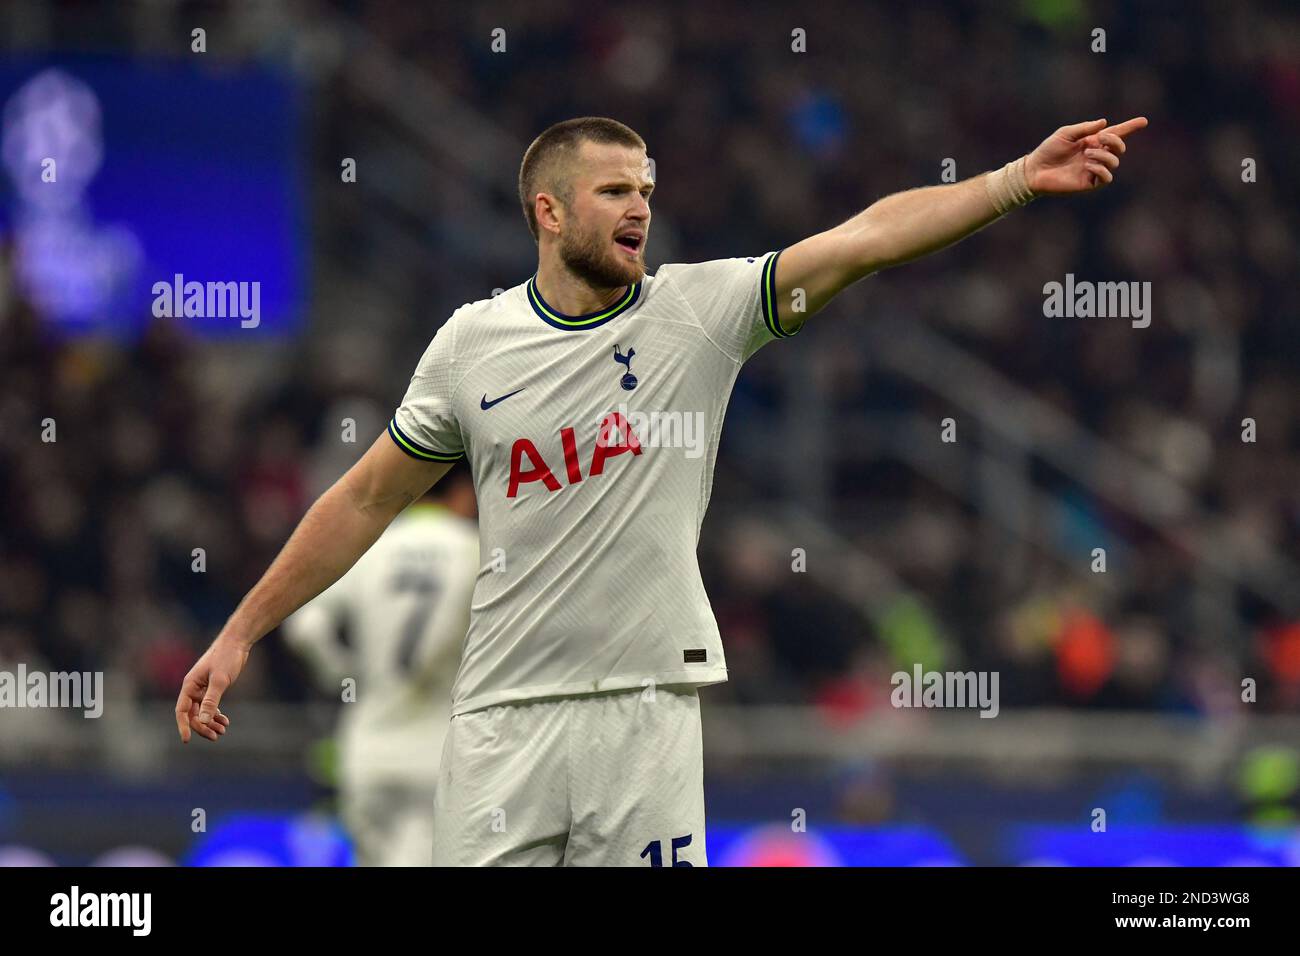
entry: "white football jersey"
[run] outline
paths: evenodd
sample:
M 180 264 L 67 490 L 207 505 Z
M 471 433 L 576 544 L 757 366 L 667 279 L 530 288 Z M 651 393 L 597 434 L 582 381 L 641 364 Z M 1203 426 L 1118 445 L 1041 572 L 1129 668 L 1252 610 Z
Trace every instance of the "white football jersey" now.
M 434 783 L 450 716 L 451 689 L 468 626 L 470 601 L 478 566 L 478 534 L 474 523 L 437 504 L 416 503 L 400 515 L 361 559 L 336 583 L 285 621 L 283 631 L 290 644 L 311 659 L 321 677 L 342 696 L 342 681 L 350 676 L 355 682 L 355 701 L 343 703 L 339 734 L 341 773 L 345 785 L 360 785 L 386 780 L 413 784 Z M 339 628 L 344 625 L 350 640 L 346 646 L 339 641 Z
M 545 303 L 533 280 L 455 311 L 427 347 L 388 430 L 407 455 L 434 462 L 469 458 L 480 514 L 480 561 L 469 630 L 453 692 L 453 714 L 511 701 L 640 687 L 648 683 L 710 685 L 728 677 L 719 632 L 701 579 L 696 552 L 726 406 L 739 369 L 763 344 L 798 331 L 776 311 L 774 273 L 778 252 L 762 256 L 663 266 L 604 311 L 580 316 L 562 315 Z

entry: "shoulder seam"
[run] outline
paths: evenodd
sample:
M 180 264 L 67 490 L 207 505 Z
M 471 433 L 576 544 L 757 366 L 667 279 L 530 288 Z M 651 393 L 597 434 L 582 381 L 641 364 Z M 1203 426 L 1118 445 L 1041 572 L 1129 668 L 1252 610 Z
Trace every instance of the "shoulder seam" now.
M 462 309 L 458 309 L 452 313 L 447 322 L 451 329 L 451 338 L 449 350 L 451 359 L 452 368 L 449 373 L 455 370 L 457 359 L 457 330 L 455 326 L 455 319 Z M 452 406 L 457 392 L 466 375 L 462 375 L 458 381 L 453 382 L 448 398 L 448 405 Z M 462 446 L 463 444 L 463 432 L 462 434 Z
M 674 291 L 689 310 L 694 320 L 695 328 L 699 329 L 707 341 L 721 354 L 730 361 L 739 366 L 743 365 L 742 359 L 729 353 L 717 342 L 713 339 L 705 325 L 700 319 L 691 302 L 680 291 L 676 284 L 671 278 L 671 269 L 668 278 L 674 286 Z M 664 266 L 660 266 L 661 273 Z M 654 277 L 658 280 L 658 274 Z
M 454 325 L 456 317 L 471 307 L 484 303 L 491 303 L 500 297 L 496 296 L 487 299 L 478 300 L 473 303 L 467 303 L 454 311 L 445 324 L 451 327 L 450 353 L 453 367 L 457 360 L 457 340 L 458 330 Z M 459 379 L 454 381 L 450 390 L 448 398 L 449 405 L 453 403 L 458 390 L 470 373 L 476 366 L 488 357 L 484 356 L 480 360 L 467 367 Z M 500 293 L 501 296 L 522 287 L 522 283 Z

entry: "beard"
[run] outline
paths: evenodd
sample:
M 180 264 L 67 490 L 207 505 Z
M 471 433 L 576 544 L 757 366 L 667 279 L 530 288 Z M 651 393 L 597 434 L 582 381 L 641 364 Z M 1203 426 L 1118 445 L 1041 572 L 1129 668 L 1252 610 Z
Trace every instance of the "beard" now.
M 644 240 L 636 258 L 630 261 L 620 259 L 609 247 L 607 240 L 593 232 L 576 235 L 568 231 L 562 235 L 559 250 L 561 260 L 568 270 L 594 288 L 615 288 L 641 281 L 646 273 L 643 256 Z

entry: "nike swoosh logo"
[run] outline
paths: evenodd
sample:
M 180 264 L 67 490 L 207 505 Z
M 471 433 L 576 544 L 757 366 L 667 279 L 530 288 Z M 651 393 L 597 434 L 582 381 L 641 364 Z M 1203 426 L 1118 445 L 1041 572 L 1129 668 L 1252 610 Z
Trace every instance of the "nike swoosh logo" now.
M 526 388 L 526 386 L 491 401 L 487 399 L 486 392 L 481 401 L 481 409 L 486 410 L 512 396 L 517 394 Z

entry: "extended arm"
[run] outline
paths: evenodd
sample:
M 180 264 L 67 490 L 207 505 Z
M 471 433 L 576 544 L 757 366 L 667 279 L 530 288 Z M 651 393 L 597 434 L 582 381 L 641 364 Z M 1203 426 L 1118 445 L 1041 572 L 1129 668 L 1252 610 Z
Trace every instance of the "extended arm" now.
M 176 707 L 177 726 L 182 740 L 188 742 L 191 729 L 214 741 L 228 723 L 218 709 L 221 696 L 241 671 L 253 644 L 293 612 L 339 579 L 374 543 L 394 518 L 408 505 L 422 495 L 452 467 L 449 463 L 423 462 L 406 455 L 384 433 L 349 471 L 313 504 L 267 571 L 241 602 L 211 646 L 185 678 Z
M 797 326 L 822 308 L 843 289 L 874 272 L 918 258 L 948 246 L 973 233 L 1034 196 L 1087 192 L 1111 182 L 1128 134 L 1148 124 L 1143 116 L 1107 129 L 1105 119 L 1062 127 L 1031 153 L 1002 169 L 952 184 L 920 188 L 887 196 L 837 227 L 804 240 L 784 250 L 779 260 L 775 279 L 782 326 Z

